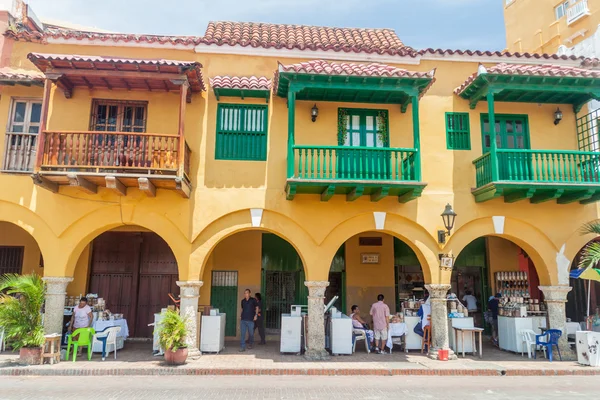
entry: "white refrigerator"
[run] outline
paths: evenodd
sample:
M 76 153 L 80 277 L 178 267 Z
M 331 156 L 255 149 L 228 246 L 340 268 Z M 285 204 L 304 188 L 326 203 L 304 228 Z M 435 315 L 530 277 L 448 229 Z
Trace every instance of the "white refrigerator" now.
M 217 315 L 203 315 L 202 317 L 200 347 L 201 352 L 210 352 L 219 353 L 225 346 L 224 344 L 226 315 L 224 312 Z

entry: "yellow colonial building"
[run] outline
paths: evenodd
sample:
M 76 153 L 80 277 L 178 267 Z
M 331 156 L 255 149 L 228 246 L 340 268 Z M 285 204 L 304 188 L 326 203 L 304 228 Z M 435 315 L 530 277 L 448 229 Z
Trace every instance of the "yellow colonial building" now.
M 564 328 L 569 266 L 588 238 L 578 234 L 581 224 L 597 218 L 600 188 L 597 126 L 581 107 L 600 96 L 600 73 L 588 68 L 596 61 L 573 56 L 420 50 L 405 45 L 393 30 L 337 28 L 212 21 L 201 38 L 87 32 L 38 23 L 34 18 L 15 19 L 8 15 L 3 47 L 8 55 L 1 71 L 0 124 L 6 127 L 0 146 L 0 272 L 42 273 L 48 285 L 45 325 L 49 332 L 61 331 L 65 297 L 98 292 L 112 311 L 125 314 L 132 337 L 150 337 L 153 314 L 170 303 L 168 293 L 181 294 L 183 310 L 208 305 L 227 311 L 227 335 L 238 334 L 238 303 L 245 288 L 264 294 L 267 328 L 276 334 L 281 314 L 295 304 L 309 304 L 308 354 L 318 357 L 324 353 L 323 302 L 339 295 L 338 308 L 347 312 L 356 303 L 365 311 L 381 292 L 394 312 L 401 300 L 427 288 L 433 299 L 433 347 L 448 348 L 445 294 L 473 291 L 485 310 L 488 296 L 498 290 L 495 271 L 527 271 L 532 290 L 546 297 L 552 327 Z M 440 215 L 450 203 L 457 216 L 449 234 Z M 454 269 L 440 267 L 441 254 L 455 257 Z

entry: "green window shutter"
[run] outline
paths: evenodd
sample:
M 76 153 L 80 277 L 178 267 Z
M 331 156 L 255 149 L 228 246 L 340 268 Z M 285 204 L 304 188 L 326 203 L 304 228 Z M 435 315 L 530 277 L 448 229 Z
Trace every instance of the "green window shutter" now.
M 446 112 L 446 133 L 447 149 L 454 150 L 471 150 L 469 115 L 468 113 L 456 113 Z
M 265 161 L 267 156 L 267 139 L 268 109 L 266 105 L 218 104 L 217 113 L 216 145 L 215 154 L 215 158 L 223 160 L 244 160 Z

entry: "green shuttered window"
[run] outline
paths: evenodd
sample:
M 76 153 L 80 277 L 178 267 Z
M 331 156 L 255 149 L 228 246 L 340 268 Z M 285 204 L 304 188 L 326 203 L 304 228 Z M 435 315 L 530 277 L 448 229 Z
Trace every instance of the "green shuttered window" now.
M 217 111 L 216 150 L 215 158 L 227 160 L 248 160 L 265 161 L 267 149 L 267 128 L 268 108 L 264 105 L 219 104 Z
M 447 149 L 454 150 L 471 150 L 470 136 L 469 113 L 454 113 L 446 112 L 446 131 Z

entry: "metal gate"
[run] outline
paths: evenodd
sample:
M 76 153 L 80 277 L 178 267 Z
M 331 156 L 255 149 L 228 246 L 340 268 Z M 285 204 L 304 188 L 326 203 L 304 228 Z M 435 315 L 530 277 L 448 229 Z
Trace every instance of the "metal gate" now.
M 281 329 L 280 317 L 282 313 L 289 313 L 292 306 L 296 298 L 296 282 L 297 272 L 265 271 L 265 295 L 263 300 L 265 304 L 265 325 L 267 329 Z
M 225 336 L 236 336 L 236 332 L 238 315 L 237 311 L 238 297 L 238 271 L 212 271 L 211 290 L 211 307 L 219 309 L 219 312 L 226 314 L 226 321 Z
M 4 274 L 10 273 L 21 274 L 22 270 L 24 251 L 24 246 L 0 246 L 0 276 Z

